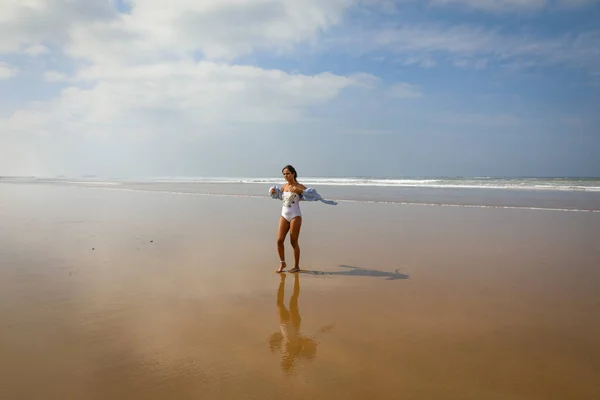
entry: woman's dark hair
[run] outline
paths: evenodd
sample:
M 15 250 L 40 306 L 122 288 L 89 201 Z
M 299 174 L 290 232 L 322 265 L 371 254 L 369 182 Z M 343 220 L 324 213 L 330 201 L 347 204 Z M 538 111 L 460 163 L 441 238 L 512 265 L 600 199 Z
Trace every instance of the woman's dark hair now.
M 287 169 L 294 175 L 294 179 L 297 180 L 297 173 L 295 169 L 292 165 L 286 165 L 282 170 L 282 174 L 284 170 Z

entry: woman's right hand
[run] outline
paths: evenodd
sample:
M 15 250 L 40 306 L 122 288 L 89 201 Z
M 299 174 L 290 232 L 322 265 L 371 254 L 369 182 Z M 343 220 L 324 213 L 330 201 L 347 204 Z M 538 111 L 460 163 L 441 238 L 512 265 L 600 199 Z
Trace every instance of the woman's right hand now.
M 271 188 L 269 193 L 272 194 L 273 194 L 277 191 L 273 188 Z

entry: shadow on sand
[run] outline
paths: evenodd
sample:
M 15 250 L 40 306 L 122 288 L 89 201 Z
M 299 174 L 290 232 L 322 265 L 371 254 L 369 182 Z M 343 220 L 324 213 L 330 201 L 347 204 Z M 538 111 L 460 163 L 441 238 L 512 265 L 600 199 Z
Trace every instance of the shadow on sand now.
M 388 280 L 409 279 L 409 276 L 405 274 L 399 273 L 397 269 L 393 272 L 382 271 L 351 266 L 345 265 L 338 265 L 345 270 L 329 272 L 331 271 L 303 270 L 301 270 L 300 273 L 311 274 L 315 275 L 336 276 L 359 276 L 366 277 L 385 278 Z

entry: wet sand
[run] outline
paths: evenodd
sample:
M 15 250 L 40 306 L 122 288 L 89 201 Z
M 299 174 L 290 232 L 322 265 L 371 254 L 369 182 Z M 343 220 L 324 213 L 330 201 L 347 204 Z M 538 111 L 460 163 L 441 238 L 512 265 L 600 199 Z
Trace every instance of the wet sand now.
M 600 213 L 345 203 L 335 207 L 307 203 L 301 239 L 303 274 L 280 276 L 274 240 L 280 204 L 270 199 L 171 195 L 163 193 L 108 191 L 78 187 L 4 184 L 0 188 L 0 399 L 150 399 L 217 398 L 230 399 L 306 398 L 387 399 L 600 399 L 600 245 Z M 288 261 L 293 258 L 288 244 Z

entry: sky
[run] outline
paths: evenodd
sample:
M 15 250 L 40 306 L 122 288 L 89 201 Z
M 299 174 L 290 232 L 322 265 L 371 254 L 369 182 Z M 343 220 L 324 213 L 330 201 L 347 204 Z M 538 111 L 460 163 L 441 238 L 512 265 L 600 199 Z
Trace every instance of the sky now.
M 278 177 L 283 166 L 291 162 L 302 176 L 367 176 L 390 177 L 461 176 L 600 176 L 600 0 L 169 0 L 1 0 L 0 5 L 0 175 L 143 177 L 207 176 Z

